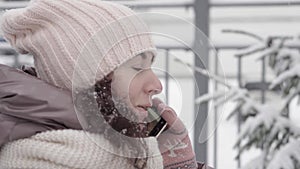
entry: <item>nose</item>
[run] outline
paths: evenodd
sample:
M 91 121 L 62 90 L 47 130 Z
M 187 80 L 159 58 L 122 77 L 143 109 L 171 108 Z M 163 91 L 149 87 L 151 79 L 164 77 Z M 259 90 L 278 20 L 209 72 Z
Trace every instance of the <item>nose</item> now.
M 154 95 L 158 94 L 162 92 L 162 85 L 159 79 L 158 78 L 151 69 L 147 71 L 147 76 L 144 77 L 147 77 L 146 84 L 145 83 L 145 88 L 144 88 L 146 93 L 150 95 Z

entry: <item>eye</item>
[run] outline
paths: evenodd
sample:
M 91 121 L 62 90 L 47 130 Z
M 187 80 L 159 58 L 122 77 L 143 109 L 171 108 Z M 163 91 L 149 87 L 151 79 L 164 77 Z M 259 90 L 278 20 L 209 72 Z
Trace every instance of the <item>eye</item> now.
M 144 69 L 137 67 L 132 67 L 132 69 L 134 69 L 136 71 L 142 71 Z

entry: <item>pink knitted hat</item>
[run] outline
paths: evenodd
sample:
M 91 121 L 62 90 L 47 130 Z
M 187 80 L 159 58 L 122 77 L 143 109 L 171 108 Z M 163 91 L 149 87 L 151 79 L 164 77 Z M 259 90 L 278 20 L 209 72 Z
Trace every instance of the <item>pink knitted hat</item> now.
M 38 75 L 42 80 L 62 88 L 72 89 L 72 85 L 74 85 L 74 79 L 82 85 L 93 85 L 95 80 L 99 80 L 123 63 L 137 55 L 143 52 L 150 51 L 155 54 L 156 49 L 152 42 L 149 31 L 145 23 L 130 9 L 124 6 L 114 3 L 97 0 L 33 0 L 26 8 L 9 10 L 4 13 L 1 27 L 3 31 L 4 36 L 17 51 L 23 54 L 29 53 L 33 56 Z

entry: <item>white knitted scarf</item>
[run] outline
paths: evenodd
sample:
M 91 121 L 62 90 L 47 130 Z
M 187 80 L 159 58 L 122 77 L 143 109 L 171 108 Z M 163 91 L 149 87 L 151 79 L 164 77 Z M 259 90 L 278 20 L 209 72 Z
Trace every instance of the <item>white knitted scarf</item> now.
M 116 147 L 114 146 L 102 135 L 93 134 L 78 130 L 73 130 L 69 129 L 67 130 L 61 130 L 49 131 L 37 134 L 29 138 L 19 140 L 8 143 L 1 148 L 0 157 L 0 169 L 103 169 L 127 169 L 134 168 L 133 164 L 126 158 L 109 152 L 116 152 Z M 147 138 L 145 141 L 150 150 L 146 168 L 161 169 L 163 168 L 163 161 L 160 155 L 157 142 L 155 138 Z M 101 145 L 105 146 L 105 150 L 91 141 L 91 138 Z M 122 151 L 127 151 L 123 149 Z

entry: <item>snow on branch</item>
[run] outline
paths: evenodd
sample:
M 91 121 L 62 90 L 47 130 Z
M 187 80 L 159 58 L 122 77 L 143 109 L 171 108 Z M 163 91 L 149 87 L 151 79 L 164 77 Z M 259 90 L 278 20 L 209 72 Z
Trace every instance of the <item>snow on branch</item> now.
M 247 119 L 242 126 L 241 131 L 239 134 L 236 144 L 236 145 L 240 144 L 241 140 L 242 140 L 247 136 L 249 136 L 256 132 L 254 131 L 260 128 L 260 127 L 264 127 L 266 130 L 270 129 L 272 125 L 275 121 L 278 116 L 281 112 L 280 111 L 281 108 L 277 108 L 279 107 L 272 105 L 268 104 L 270 105 L 261 105 L 257 115 L 256 116 L 247 118 Z
M 225 29 L 221 31 L 224 33 L 232 33 L 245 35 L 253 38 L 259 41 L 263 41 L 265 40 L 261 37 L 257 35 L 246 31 L 240 30 L 229 29 Z
M 211 79 L 229 88 L 233 87 L 229 84 L 225 82 L 225 79 L 223 79 L 220 77 L 216 75 L 212 74 L 211 74 L 206 70 L 199 67 L 192 66 L 192 65 L 178 58 L 173 59 L 177 62 L 178 62 L 188 67 L 205 76 L 209 78 L 213 78 Z
M 239 52 L 235 53 L 235 56 L 241 57 L 239 56 L 245 56 L 253 54 L 257 52 L 265 50 L 267 48 L 265 44 L 266 43 L 260 43 L 259 41 L 259 43 L 252 45 L 244 49 L 241 49 L 237 51 Z
M 244 169 L 265 169 L 263 168 L 264 166 L 264 158 L 263 154 L 260 155 L 251 160 L 250 162 L 246 163 L 247 164 L 243 167 L 241 168 Z
M 261 155 L 247 163 L 242 169 L 291 169 L 300 168 L 300 127 L 296 125 L 289 118 L 287 110 L 292 99 L 300 94 L 300 56 L 299 49 L 295 50 L 286 46 L 286 43 L 292 40 L 295 41 L 295 37 L 285 36 L 270 36 L 265 39 L 250 32 L 235 30 L 225 30 L 222 32 L 231 33 L 236 33 L 246 35 L 258 40 L 257 43 L 239 51 L 234 55 L 240 57 L 258 54 L 257 60 L 268 58 L 269 66 L 273 69 L 277 76 L 272 82 L 269 88 L 272 89 L 279 84 L 282 92 L 282 98 L 278 101 L 269 101 L 263 104 L 250 97 L 250 91 L 226 83 L 225 79 L 210 73 L 206 70 L 192 65 L 177 58 L 174 60 L 187 66 L 195 71 L 228 88 L 228 91 L 216 91 L 201 96 L 195 99 L 196 104 L 200 104 L 204 102 L 214 101 L 214 106 L 218 106 L 226 102 L 231 101 L 237 102 L 236 106 L 230 114 L 227 119 L 239 114 L 243 123 L 234 147 L 239 149 L 238 157 L 247 150 L 252 147 L 262 150 Z M 300 43 L 299 37 L 296 37 L 299 43 Z
M 197 98 L 196 98 L 195 102 L 196 104 L 200 104 L 204 102 L 208 102 L 210 100 L 215 100 L 225 95 L 227 93 L 223 91 L 218 91 L 214 93 L 208 93 L 201 96 Z
M 272 89 L 278 85 L 282 83 L 287 79 L 295 77 L 299 78 L 300 76 L 300 64 L 296 65 L 290 69 L 282 73 L 276 78 L 273 80 L 269 87 L 271 89 Z
M 222 32 L 236 33 L 246 35 L 254 38 L 259 41 L 255 44 L 240 50 L 234 55 L 240 57 L 254 55 L 259 57 L 255 60 L 267 59 L 269 65 L 273 70 L 277 76 L 271 83 L 268 89 L 272 89 L 280 84 L 279 90 L 280 89 L 283 97 L 278 101 L 272 101 L 272 100 L 262 104 L 251 98 L 247 92 L 239 95 L 237 94 L 233 97 L 229 97 L 230 100 L 238 101 L 236 108 L 231 112 L 228 118 L 232 117 L 239 112 L 243 121 L 241 130 L 234 147 L 239 149 L 238 157 L 246 150 L 252 147 L 262 150 L 261 155 L 251 161 L 241 169 L 293 169 L 300 168 L 300 127 L 289 119 L 289 104 L 296 96 L 300 95 L 300 55 L 299 51 L 300 41 L 300 37 L 282 36 L 269 36 L 266 38 L 262 38 L 252 33 L 244 31 L 226 30 Z M 230 96 L 234 95 L 233 89 L 229 89 L 231 90 Z M 287 44 L 292 42 L 295 44 Z
M 216 100 L 214 106 L 218 106 L 222 104 L 223 104 L 229 100 L 236 99 L 244 97 L 246 97 L 247 93 L 247 90 L 238 88 L 231 85 L 225 82 L 225 80 L 213 74 L 207 73 L 209 72 L 201 68 L 193 66 L 190 64 L 178 58 L 175 58 L 175 61 L 185 65 L 199 73 L 207 77 L 209 77 L 213 80 L 220 83 L 230 89 L 228 90 L 230 91 L 219 91 L 215 93 L 209 93 L 196 98 L 195 102 L 196 104 L 200 104 L 204 102 L 206 102 L 210 100 Z
M 295 169 L 295 162 L 294 160 L 300 161 L 300 140 L 298 139 L 294 140 L 292 140 L 281 148 L 275 155 L 268 165 L 267 169 Z
M 278 51 L 277 59 L 280 60 L 284 60 L 282 59 L 287 58 L 291 61 L 287 62 L 289 63 L 289 65 L 288 69 L 284 71 L 277 77 L 273 80 L 269 88 L 272 89 L 278 85 L 282 83 L 287 79 L 290 79 L 296 77 L 296 78 L 300 78 L 300 55 L 299 51 L 295 50 L 288 49 L 284 49 L 279 52 Z

